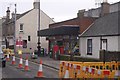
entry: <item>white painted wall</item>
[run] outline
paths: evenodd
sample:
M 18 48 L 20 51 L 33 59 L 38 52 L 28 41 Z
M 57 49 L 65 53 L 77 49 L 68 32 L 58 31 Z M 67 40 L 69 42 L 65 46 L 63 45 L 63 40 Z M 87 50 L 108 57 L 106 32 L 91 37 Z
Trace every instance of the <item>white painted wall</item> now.
M 120 51 L 120 36 L 118 36 L 118 51 Z
M 100 42 L 100 37 L 83 37 L 85 38 L 80 38 L 80 52 L 82 57 L 96 58 L 99 58 Z M 108 51 L 118 51 L 118 37 L 116 36 L 113 36 L 109 37 L 102 37 L 102 39 L 107 39 Z M 87 55 L 87 39 L 92 39 L 92 53 L 93 51 L 92 55 Z
M 22 50 L 25 52 L 29 52 L 29 48 L 32 48 L 31 52 L 32 51 L 37 50 L 37 41 L 38 43 L 37 39 L 38 41 L 37 37 L 38 25 L 38 9 L 34 9 L 19 19 L 17 20 L 16 27 L 17 25 L 16 32 L 16 38 L 20 38 L 18 37 L 21 36 L 23 41 L 24 38 L 24 40 L 28 40 L 28 36 L 30 35 L 31 37 L 31 41 L 29 42 L 30 41 L 26 41 L 28 42 L 27 49 L 25 48 Z M 40 16 L 40 29 L 43 29 L 48 28 L 50 23 L 53 23 L 53 20 L 44 13 L 41 11 Z M 44 38 L 41 38 L 41 47 L 46 48 L 48 48 L 48 42 L 46 42 L 46 38 L 42 37 Z M 23 25 L 24 29 L 22 30 L 25 31 L 21 34 L 19 34 L 19 30 L 20 24 L 21 23 L 25 24 Z
M 111 51 L 118 51 L 118 36 L 113 36 L 109 37 L 102 37 L 102 39 L 107 39 L 107 41 L 108 47 L 107 45 L 108 49 L 106 50 Z
M 79 48 L 80 52 L 80 53 L 82 57 L 86 57 L 86 53 L 87 55 L 86 51 L 87 49 L 86 38 L 80 38 L 79 42 L 79 46 L 80 50 Z
M 2 19 L 0 19 L 0 47 L 2 44 Z
M 80 38 L 80 52 L 82 57 L 96 58 L 99 58 L 99 54 L 100 46 L 100 38 L 98 37 L 89 37 L 85 38 Z M 93 51 L 92 55 L 87 55 L 87 39 L 92 39 L 92 53 Z M 96 45 L 95 46 L 95 44 L 96 44 Z

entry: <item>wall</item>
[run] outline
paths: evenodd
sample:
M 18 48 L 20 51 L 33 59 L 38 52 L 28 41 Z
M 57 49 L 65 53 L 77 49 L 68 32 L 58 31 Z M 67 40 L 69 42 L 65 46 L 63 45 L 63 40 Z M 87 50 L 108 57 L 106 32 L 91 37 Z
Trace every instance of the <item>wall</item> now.
M 120 36 L 118 36 L 118 51 L 120 51 Z
M 79 25 L 80 27 L 80 33 L 84 32 L 95 20 L 95 18 L 87 17 L 79 17 L 69 20 L 56 23 L 50 24 L 50 28 L 57 27 L 63 25 Z
M 100 37 L 83 37 L 81 38 L 80 39 L 80 52 L 82 57 L 86 57 L 95 58 L 99 58 L 100 56 L 99 57 L 100 45 Z M 102 37 L 102 39 L 107 39 L 108 45 L 108 51 L 118 51 L 118 37 L 117 36 L 113 36 L 111 37 Z M 87 39 L 92 39 L 92 51 L 93 51 L 92 55 L 87 55 Z
M 2 19 L 0 19 L 0 45 L 2 45 Z
M 93 17 L 99 17 L 100 16 L 101 8 L 97 8 L 95 9 L 91 9 L 85 12 L 84 15 L 84 16 L 88 17 L 86 16 Z
M 54 23 L 49 25 L 50 28 L 57 27 L 63 25 L 78 25 L 79 19 L 80 18 L 74 18 L 72 19 L 60 22 Z
M 103 61 L 107 61 L 105 62 L 112 61 L 120 61 L 120 51 L 105 51 L 101 50 L 100 53 L 100 60 Z
M 100 8 L 90 9 L 87 11 L 85 11 L 84 16 L 99 17 L 100 16 L 101 8 L 102 7 L 98 7 Z M 109 6 L 110 10 L 109 8 L 110 13 L 115 12 L 120 10 L 120 2 L 116 2 L 118 3 L 110 4 L 110 8 Z
M 100 37 L 85 37 L 87 38 L 83 37 L 85 38 L 80 38 L 80 52 L 82 57 L 96 58 L 99 58 L 99 54 L 100 46 Z M 87 55 L 87 39 L 92 39 L 92 55 Z
M 25 52 L 27 52 L 31 49 L 28 48 L 32 48 L 32 50 L 30 51 L 37 50 L 37 44 L 38 40 L 37 42 L 38 38 L 37 40 L 38 36 L 37 38 L 38 24 L 38 17 L 37 13 L 38 15 L 38 10 L 36 9 L 34 9 L 19 19 L 17 21 L 16 36 L 18 39 L 20 35 L 21 36 L 23 40 L 28 40 L 28 36 L 30 35 L 31 37 L 31 41 L 26 41 L 28 42 L 27 49 L 26 48 L 22 50 Z M 41 11 L 40 18 L 41 16 L 40 21 L 40 29 L 44 29 L 49 27 L 47 26 L 51 23 L 53 23 L 53 20 L 44 13 Z M 41 40 L 41 47 L 46 48 L 48 48 L 48 42 L 46 42 L 46 38 L 42 37 L 44 38 L 39 39 Z M 24 32 L 23 33 L 19 33 L 19 29 L 20 23 L 23 23 L 24 25 Z
M 118 36 L 112 36 L 110 37 L 102 37 L 102 39 L 107 39 L 108 49 L 106 50 L 111 51 L 118 51 Z

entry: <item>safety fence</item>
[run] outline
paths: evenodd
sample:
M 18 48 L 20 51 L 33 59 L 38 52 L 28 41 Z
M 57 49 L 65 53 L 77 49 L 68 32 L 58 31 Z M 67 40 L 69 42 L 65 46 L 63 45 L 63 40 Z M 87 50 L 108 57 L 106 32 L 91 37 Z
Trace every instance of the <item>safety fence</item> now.
M 114 62 L 116 61 L 108 62 L 103 63 L 105 62 L 78 62 L 66 61 L 62 61 L 60 62 L 59 77 L 62 78 L 119 78 L 120 80 L 120 62 Z

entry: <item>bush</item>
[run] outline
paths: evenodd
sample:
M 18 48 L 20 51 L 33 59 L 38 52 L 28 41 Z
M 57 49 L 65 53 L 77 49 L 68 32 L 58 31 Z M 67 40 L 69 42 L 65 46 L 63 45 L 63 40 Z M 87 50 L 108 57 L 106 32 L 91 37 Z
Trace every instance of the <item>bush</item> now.
M 78 56 L 65 55 L 60 55 L 60 60 L 69 61 L 74 61 L 87 62 L 99 62 L 101 60 L 90 58 L 85 58 Z
M 70 55 L 60 55 L 60 60 L 70 61 Z

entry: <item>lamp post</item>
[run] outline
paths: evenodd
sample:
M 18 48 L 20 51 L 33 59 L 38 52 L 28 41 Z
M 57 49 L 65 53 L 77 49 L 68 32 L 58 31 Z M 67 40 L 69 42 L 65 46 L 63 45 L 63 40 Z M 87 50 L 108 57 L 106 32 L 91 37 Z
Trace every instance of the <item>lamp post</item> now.
M 40 31 L 40 0 L 38 0 L 38 31 Z M 38 43 L 37 49 L 38 47 L 38 56 L 40 56 L 41 50 L 41 48 L 40 43 L 41 45 L 40 40 L 40 36 L 38 36 L 38 41 L 37 45 Z
M 16 53 L 16 11 L 17 13 L 16 7 L 16 3 L 15 5 L 15 9 L 14 22 L 14 53 Z

